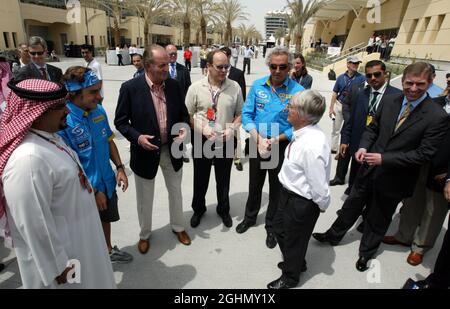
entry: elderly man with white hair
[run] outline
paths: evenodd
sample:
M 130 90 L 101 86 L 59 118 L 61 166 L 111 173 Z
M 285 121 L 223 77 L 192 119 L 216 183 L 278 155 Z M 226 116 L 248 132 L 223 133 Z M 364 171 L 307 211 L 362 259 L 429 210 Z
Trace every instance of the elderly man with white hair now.
M 268 284 L 268 289 L 285 289 L 297 287 L 302 267 L 305 271 L 305 257 L 309 240 L 320 213 L 325 211 L 330 206 L 330 196 L 329 183 L 331 162 L 330 147 L 327 137 L 317 125 L 325 112 L 326 104 L 324 97 L 314 90 L 308 90 L 295 95 L 288 106 L 288 121 L 293 125 L 293 138 L 286 150 L 284 162 L 278 177 L 282 186 L 278 210 L 274 220 L 274 229 L 284 261 L 278 264 L 282 271 L 282 277 Z

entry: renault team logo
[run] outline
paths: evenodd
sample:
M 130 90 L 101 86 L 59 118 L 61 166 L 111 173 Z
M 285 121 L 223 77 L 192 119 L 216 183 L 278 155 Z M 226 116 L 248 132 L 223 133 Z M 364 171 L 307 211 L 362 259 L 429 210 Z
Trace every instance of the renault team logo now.
M 265 91 L 261 90 L 257 92 L 257 96 L 262 99 L 267 99 L 268 97 L 267 93 Z
M 66 3 L 66 7 L 68 11 L 67 16 L 67 20 L 69 24 L 80 23 L 81 23 L 81 4 L 79 0 L 67 0 Z

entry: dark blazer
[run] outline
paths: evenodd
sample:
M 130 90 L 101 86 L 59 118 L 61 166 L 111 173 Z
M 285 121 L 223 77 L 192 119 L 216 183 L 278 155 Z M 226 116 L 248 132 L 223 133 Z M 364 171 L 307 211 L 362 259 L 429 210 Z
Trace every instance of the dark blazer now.
M 448 129 L 448 116 L 443 109 L 428 96 L 420 105 L 415 108 L 400 128 L 394 132 L 403 102 L 404 94 L 384 96 L 380 103 L 375 120 L 365 131 L 360 142 L 360 148 L 365 148 L 371 153 L 382 153 L 382 165 L 375 167 L 364 165 L 360 170 L 358 177 L 363 178 L 372 177 L 375 189 L 382 194 L 390 197 L 403 199 L 412 196 L 419 174 L 421 166 L 430 161 L 437 151 Z
M 123 83 L 120 91 L 114 124 L 117 129 L 127 140 L 131 142 L 131 161 L 130 166 L 134 173 L 145 179 L 154 179 L 157 173 L 160 160 L 160 150 L 154 151 L 147 151 L 138 145 L 138 139 L 140 135 L 145 135 L 156 136 L 152 143 L 161 148 L 161 139 L 159 126 L 150 90 L 144 75 Z M 168 78 L 165 82 L 165 92 L 167 108 L 167 129 L 169 135 L 173 126 L 178 123 L 184 123 L 189 124 L 189 115 L 184 102 L 184 96 L 178 82 Z M 182 158 L 176 160 L 171 154 L 171 160 L 175 171 L 181 170 L 183 163 Z M 170 149 L 176 136 L 169 136 L 169 149 Z
M 434 179 L 435 176 L 448 173 L 446 179 L 450 178 L 450 141 L 450 115 L 446 118 L 448 118 L 449 128 L 446 135 L 439 148 L 439 149 L 431 161 L 430 166 L 428 181 L 428 186 L 429 188 L 438 192 L 442 192 L 445 184 L 438 184 Z M 440 105 L 443 109 L 446 103 L 445 97 L 439 97 L 432 100 Z
M 190 73 L 186 67 L 178 63 L 176 65 L 177 75 L 176 79 L 180 84 L 180 86 L 183 92 L 183 94 L 185 97 L 187 93 L 190 86 L 191 86 L 191 82 Z
M 369 87 L 364 88 L 359 85 L 355 85 L 343 104 L 346 108 L 350 110 L 350 115 L 344 115 L 345 122 L 341 132 L 341 144 L 349 145 L 349 151 L 352 155 L 358 151 L 361 138 L 367 126 L 367 118 L 369 111 L 369 104 L 371 88 Z M 394 95 L 398 95 L 402 93 L 401 90 L 388 85 L 383 96 Z
M 307 90 L 312 88 L 313 79 L 311 75 L 307 74 L 303 77 L 303 78 L 299 84 L 305 88 Z M 300 81 L 300 79 L 294 78 L 292 78 L 298 82 Z
M 16 80 L 33 79 L 43 79 L 42 73 L 39 71 L 33 63 L 29 63 L 29 64 L 19 70 L 14 75 L 14 79 Z M 47 65 L 47 71 L 51 81 L 59 83 L 63 83 L 62 78 L 63 74 L 62 70 L 56 67 L 49 64 L 45 64 Z
M 244 101 L 246 100 L 246 86 L 245 75 L 243 71 L 232 66 L 231 66 L 228 77 L 229 79 L 234 81 L 238 83 L 241 88 Z

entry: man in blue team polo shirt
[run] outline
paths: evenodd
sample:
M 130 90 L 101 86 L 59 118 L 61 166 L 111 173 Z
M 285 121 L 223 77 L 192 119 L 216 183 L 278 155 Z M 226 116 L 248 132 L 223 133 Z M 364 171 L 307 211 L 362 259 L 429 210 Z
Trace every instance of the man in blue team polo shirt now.
M 293 63 L 293 56 L 288 49 L 278 47 L 273 49 L 267 60 L 271 75 L 255 81 L 244 105 L 242 113 L 242 120 L 243 128 L 248 132 L 257 145 L 258 150 L 256 156 L 250 156 L 249 196 L 247 202 L 244 220 L 237 226 L 236 231 L 241 234 L 245 232 L 256 223 L 257 216 L 261 206 L 262 190 L 268 170 L 269 176 L 270 189 L 269 196 L 269 204 L 266 216 L 266 228 L 267 232 L 266 245 L 271 249 L 275 247 L 277 243 L 273 231 L 273 219 L 277 210 L 280 187 L 278 176 L 284 157 L 284 152 L 292 137 L 292 125 L 287 121 L 288 112 L 286 108 L 291 98 L 297 93 L 304 90 L 302 86 L 289 78 L 289 73 Z M 278 162 L 274 168 L 267 170 L 263 163 L 267 163 L 265 158 L 270 154 L 272 158 L 277 158 Z
M 66 87 L 69 92 L 69 99 L 68 106 L 70 113 L 67 117 L 67 128 L 59 133 L 68 145 L 76 152 L 92 186 L 100 216 L 110 257 L 112 263 L 127 263 L 132 261 L 133 257 L 129 254 L 111 245 L 111 223 L 120 220 L 117 203 L 116 184 L 120 185 L 125 193 L 128 186 L 128 180 L 117 148 L 113 140 L 114 135 L 109 126 L 107 116 L 102 106 L 98 104 L 101 100 L 101 82 L 92 70 L 82 67 L 71 67 L 66 72 L 64 79 Z M 110 159 L 117 167 L 117 177 L 110 164 Z

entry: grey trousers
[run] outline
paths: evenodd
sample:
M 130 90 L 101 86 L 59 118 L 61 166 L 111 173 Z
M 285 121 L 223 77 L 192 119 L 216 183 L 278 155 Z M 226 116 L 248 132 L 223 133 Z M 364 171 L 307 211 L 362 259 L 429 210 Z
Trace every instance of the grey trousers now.
M 404 206 L 401 213 L 399 229 L 395 236 L 396 239 L 404 243 L 412 244 L 411 251 L 421 254 L 424 254 L 433 247 L 440 233 L 448 211 L 448 203 L 444 197 L 443 192 L 436 192 L 427 188 L 426 184 L 429 168 L 428 164 L 422 168 L 416 188 L 413 196 L 403 201 Z

